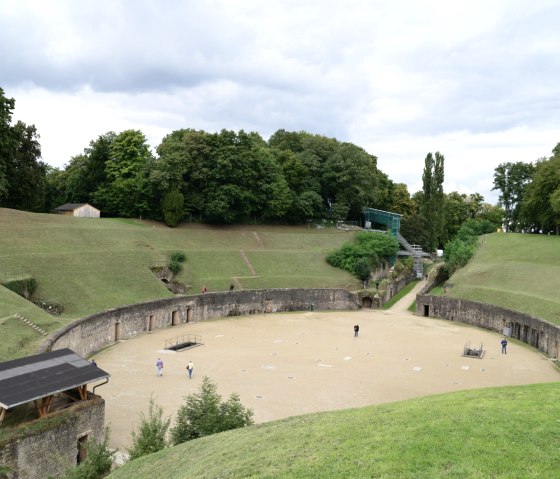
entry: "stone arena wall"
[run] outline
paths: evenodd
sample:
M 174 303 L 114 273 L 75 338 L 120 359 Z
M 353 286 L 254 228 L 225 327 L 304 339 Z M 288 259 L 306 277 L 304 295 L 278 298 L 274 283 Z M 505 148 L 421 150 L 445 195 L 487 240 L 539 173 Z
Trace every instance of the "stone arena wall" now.
M 0 446 L 0 467 L 6 467 L 10 471 L 0 476 L 9 479 L 45 479 L 49 477 L 59 477 L 66 469 L 76 466 L 77 462 L 78 443 L 81 437 L 89 441 L 94 440 L 101 444 L 104 438 L 105 402 L 101 397 L 90 395 L 87 401 L 83 401 L 62 411 L 49 414 L 51 418 L 64 413 L 64 418 L 61 422 L 55 421 L 53 426 L 33 432 L 29 427 L 33 423 L 28 423 L 25 435 Z M 36 421 L 45 421 L 44 418 Z
M 524 342 L 534 347 L 553 358 L 558 358 L 560 354 L 560 327 L 547 321 L 519 312 L 496 306 L 474 301 L 460 299 L 447 296 L 435 296 L 426 294 L 427 287 L 416 297 L 416 315 L 433 317 L 466 323 L 477 327 L 497 332 Z
M 355 294 L 342 289 L 266 289 L 208 293 L 191 296 L 183 296 L 156 300 L 107 310 L 85 317 L 70 324 L 51 335 L 43 345 L 41 350 L 45 351 L 69 348 L 85 357 L 121 339 L 127 339 L 142 333 L 186 323 L 222 317 L 279 312 L 314 310 L 355 310 L 360 308 L 358 298 Z

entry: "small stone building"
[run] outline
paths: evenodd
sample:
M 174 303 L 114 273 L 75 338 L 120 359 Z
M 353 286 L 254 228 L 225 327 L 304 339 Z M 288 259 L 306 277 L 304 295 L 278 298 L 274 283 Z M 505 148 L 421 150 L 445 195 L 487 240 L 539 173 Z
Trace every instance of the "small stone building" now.
M 109 378 L 109 374 L 69 349 L 62 349 L 0 363 L 0 444 L 0 469 L 6 479 L 41 479 L 60 476 L 67 468 L 75 466 L 87 457 L 87 444 L 90 439 L 101 443 L 104 438 L 105 405 L 103 399 L 87 390 L 88 384 L 104 380 L 99 385 L 105 384 Z
M 59 214 L 71 216 L 79 217 L 100 218 L 100 210 L 87 203 L 83 203 L 79 204 L 75 203 L 68 203 L 58 207 L 53 210 Z

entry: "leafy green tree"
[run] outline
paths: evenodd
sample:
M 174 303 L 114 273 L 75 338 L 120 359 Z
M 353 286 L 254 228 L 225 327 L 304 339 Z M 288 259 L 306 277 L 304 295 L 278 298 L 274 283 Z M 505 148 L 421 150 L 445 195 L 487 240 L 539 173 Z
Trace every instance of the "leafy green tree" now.
M 170 227 L 174 227 L 180 222 L 183 217 L 184 199 L 183 194 L 176 188 L 165 193 L 162 200 L 162 209 L 165 223 Z
M 353 273 L 362 281 L 368 281 L 371 275 L 372 266 L 371 261 L 366 258 L 359 258 L 354 265 L 354 269 Z
M 175 425 L 171 430 L 171 441 L 175 445 L 197 438 L 232 429 L 246 426 L 252 424 L 253 410 L 243 407 L 237 394 L 232 394 L 227 401 L 222 401 L 217 391 L 217 386 L 205 375 L 198 393 L 191 394 L 185 397 L 185 403 L 179 407 Z
M 548 159 L 542 159 L 538 161 L 534 167 L 531 183 L 527 184 L 521 201 L 519 218 L 523 224 L 537 230 L 544 232 L 557 231 L 559 214 L 554 210 L 554 205 L 553 200 L 555 192 L 560 188 L 560 143 L 553 151 L 554 154 Z
M 19 120 L 11 129 L 10 134 L 15 145 L 15 149 L 11 157 L 7 158 L 5 170 L 8 182 L 4 200 L 1 204 L 6 207 L 29 211 L 43 211 L 45 206 L 47 165 L 40 160 L 41 150 L 36 129 L 33 125 L 29 126 Z
M 434 156 L 429 152 L 425 160 L 423 176 L 423 196 L 421 206 L 421 212 L 426 222 L 427 227 L 428 247 L 429 251 L 434 251 L 441 242 L 443 236 L 444 218 L 444 194 L 443 190 L 444 174 L 444 156 L 437 151 Z
M 519 208 L 522 201 L 525 189 L 531 181 L 534 170 L 534 166 L 530 163 L 518 162 L 514 163 L 510 162 L 506 162 L 501 164 L 495 168 L 494 177 L 494 185 L 493 190 L 500 190 L 498 205 L 504 207 L 504 224 L 507 231 L 514 231 L 518 228 L 519 214 Z
M 390 187 L 389 200 L 389 206 L 388 211 L 400 214 L 407 217 L 417 213 L 417 206 L 412 198 L 405 183 L 400 183 L 394 184 L 392 183 Z
M 4 93 L 4 89 L 0 88 L 0 206 L 8 190 L 8 174 L 7 170 L 8 166 L 8 162 L 13 156 L 15 152 L 16 143 L 13 137 L 11 123 L 12 115 L 15 105 L 15 100 L 12 98 L 7 98 Z
M 141 412 L 140 421 L 137 430 L 132 432 L 132 447 L 129 449 L 130 459 L 135 459 L 139 457 L 153 453 L 163 449 L 168 446 L 167 434 L 170 424 L 170 418 L 163 418 L 163 410 L 160 406 L 156 405 L 155 401 L 152 396 L 149 401 L 148 416 Z
M 112 214 L 126 217 L 145 216 L 149 211 L 150 193 L 148 177 L 153 160 L 147 141 L 143 133 L 138 130 L 125 130 L 114 137 L 109 147 L 110 157 L 105 164 L 105 172 L 107 180 L 93 195 L 94 201 L 103 209 Z
M 47 166 L 45 179 L 46 183 L 45 204 L 45 211 L 50 211 L 59 206 L 67 202 L 66 199 L 66 189 L 67 175 L 66 170 L 59 169 L 51 166 Z
M 445 196 L 444 204 L 445 226 L 442 238 L 442 242 L 445 243 L 455 236 L 461 226 L 469 217 L 470 213 L 466 195 L 462 195 L 457 192 L 451 192 Z

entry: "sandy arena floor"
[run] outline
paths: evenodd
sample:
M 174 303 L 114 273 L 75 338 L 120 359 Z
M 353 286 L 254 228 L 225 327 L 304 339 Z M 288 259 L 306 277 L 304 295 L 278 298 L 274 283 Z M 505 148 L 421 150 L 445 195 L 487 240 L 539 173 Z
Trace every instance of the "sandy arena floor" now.
M 230 318 L 188 324 L 154 332 L 124 341 L 99 353 L 95 358 L 99 366 L 111 374 L 110 382 L 96 390 L 106 401 L 106 422 L 110 427 L 110 446 L 124 450 L 131 445 L 131 431 L 136 428 L 140 412 L 147 413 L 150 396 L 173 418 L 185 395 L 198 391 L 203 376 L 207 375 L 216 383 L 223 398 L 237 391 L 243 404 L 253 409 L 255 422 L 259 423 L 306 413 L 356 407 L 466 389 L 560 381 L 560 374 L 549 359 L 524 345 L 510 341 L 507 355 L 501 355 L 500 335 L 456 323 L 414 316 L 405 309 L 413 300 L 414 292 L 389 311 L 365 310 L 354 312 L 316 312 L 284 313 Z M 185 334 L 200 334 L 203 345 L 181 352 L 164 351 L 165 340 Z M 461 357 L 466 341 L 477 347 L 482 343 L 486 352 L 483 359 Z M 156 377 L 155 362 L 159 356 L 164 362 L 164 377 Z M 189 360 L 194 361 L 193 379 L 189 380 L 184 367 Z M 360 324 L 359 338 L 354 338 L 353 324 Z

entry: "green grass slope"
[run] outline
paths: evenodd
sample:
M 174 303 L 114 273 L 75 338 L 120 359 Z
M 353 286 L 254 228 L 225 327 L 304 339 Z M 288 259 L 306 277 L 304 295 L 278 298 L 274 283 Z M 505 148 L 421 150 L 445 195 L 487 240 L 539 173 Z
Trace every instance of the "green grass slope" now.
M 560 465 L 557 442 L 560 435 L 560 403 L 558 399 L 558 382 L 548 384 L 467 391 L 357 409 L 301 416 L 224 433 L 195 440 L 128 463 L 110 475 L 111 479 L 150 479 L 163 476 L 167 479 L 254 478 L 413 478 L 417 479 L 452 478 L 557 478 Z
M 560 237 L 556 236 L 515 234 L 490 234 L 482 239 L 481 244 L 474 258 L 463 268 L 457 271 L 449 280 L 452 286 L 447 294 L 454 297 L 473 300 L 496 305 L 523 312 L 560 325 Z
M 197 294 L 205 285 L 210 292 L 228 290 L 231 282 L 239 289 L 290 287 L 332 287 L 359 288 L 359 282 L 346 272 L 329 266 L 324 259 L 328 251 L 351 239 L 352 234 L 332 229 L 315 230 L 304 227 L 259 226 L 240 226 L 224 227 L 188 224 L 172 229 L 155 222 L 126 219 L 94 219 L 30 213 L 0 208 L 0 281 L 23 274 L 31 274 L 39 285 L 33 298 L 58 302 L 64 306 L 64 313 L 59 317 L 46 317 L 44 312 L 29 302 L 17 299 L 0 288 L 0 318 L 12 318 L 17 312 L 51 331 L 75 319 L 112 307 L 173 296 L 151 272 L 150 267 L 167 264 L 169 252 L 180 250 L 186 253 L 187 259 L 177 280 L 190 286 L 189 292 Z M 10 358 L 15 346 L 11 343 L 0 348 L 0 361 Z M 31 345 L 32 339 L 22 334 L 21 341 Z M 33 352 L 25 348 L 19 356 Z

